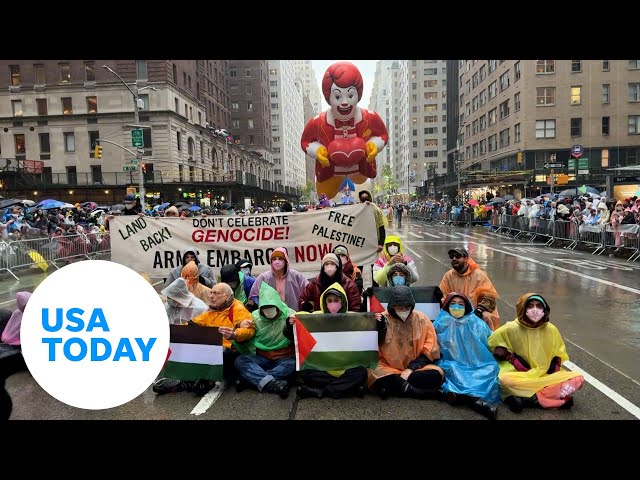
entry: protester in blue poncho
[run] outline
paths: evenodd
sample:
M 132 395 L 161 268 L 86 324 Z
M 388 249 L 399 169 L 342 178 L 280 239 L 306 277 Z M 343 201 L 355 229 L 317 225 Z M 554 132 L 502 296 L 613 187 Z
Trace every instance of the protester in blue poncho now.
M 486 323 L 475 314 L 471 302 L 462 294 L 452 291 L 445 299 L 442 309 L 436 318 L 434 324 L 441 350 L 441 358 L 435 362 L 445 372 L 442 388 L 446 395 L 447 402 L 453 405 L 468 405 L 474 410 L 490 419 L 495 420 L 500 397 L 498 375 L 499 369 L 498 364 L 488 347 L 488 339 L 492 332 Z

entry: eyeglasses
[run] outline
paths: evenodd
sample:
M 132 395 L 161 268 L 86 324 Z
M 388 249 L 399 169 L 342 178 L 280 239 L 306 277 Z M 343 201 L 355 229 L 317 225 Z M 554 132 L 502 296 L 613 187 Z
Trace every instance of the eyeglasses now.
M 459 259 L 463 256 L 459 254 L 449 254 L 449 258 L 452 259 Z

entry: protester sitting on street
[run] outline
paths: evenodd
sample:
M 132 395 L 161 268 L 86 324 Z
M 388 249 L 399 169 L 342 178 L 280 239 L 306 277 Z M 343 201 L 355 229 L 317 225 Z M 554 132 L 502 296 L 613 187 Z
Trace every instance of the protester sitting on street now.
M 475 313 L 484 320 L 493 332 L 500 326 L 500 319 L 496 303 L 498 294 L 495 288 L 485 272 L 479 268 L 478 264 L 470 258 L 467 250 L 463 246 L 449 250 L 448 254 L 453 268 L 445 273 L 440 283 L 439 287 L 445 297 L 452 292 L 459 292 L 470 300 L 475 309 Z
M 252 277 L 248 280 L 242 272 L 240 272 L 235 264 L 226 264 L 220 270 L 221 282 L 227 283 L 234 291 L 234 297 L 246 305 L 251 288 L 255 281 Z
M 495 421 L 497 413 L 497 405 L 501 402 L 498 378 L 499 366 L 488 347 L 488 339 L 492 332 L 485 322 L 475 314 L 471 302 L 462 294 L 452 292 L 445 298 L 440 312 L 434 321 L 434 327 L 437 333 L 441 356 L 435 363 L 444 371 L 445 380 L 442 386 L 448 403 L 452 405 L 468 405 L 471 409 Z
M 321 294 L 331 285 L 336 282 L 340 284 L 346 293 L 351 311 L 360 311 L 361 303 L 361 298 L 359 290 L 351 278 L 347 277 L 342 271 L 341 262 L 335 254 L 331 253 L 327 253 L 323 258 L 321 262 L 321 270 L 319 274 L 309 282 L 299 299 L 299 310 L 308 312 L 312 312 L 320 309 Z
M 550 308 L 548 303 L 541 295 L 534 293 L 526 293 L 519 298 L 516 307 L 517 317 L 496 330 L 488 340 L 489 347 L 499 362 L 500 371 L 499 376 L 501 395 L 512 412 L 519 413 L 524 407 L 539 408 L 557 408 L 570 409 L 573 404 L 573 393 L 582 387 L 585 378 L 578 372 L 562 370 L 562 363 L 569 359 L 563 339 L 556 326 L 550 323 Z
M 387 280 L 384 286 L 389 288 L 398 285 L 404 285 L 409 286 L 414 282 L 412 273 L 408 266 L 403 263 L 395 263 L 387 268 Z
M 176 218 L 179 216 L 179 212 L 176 206 L 171 206 L 165 210 L 164 215 L 165 217 L 170 218 Z
M 263 281 L 260 288 L 260 307 L 251 314 L 255 328 L 255 335 L 245 342 L 238 340 L 233 342 L 236 350 L 242 353 L 235 360 L 235 366 L 239 375 L 235 382 L 236 391 L 241 391 L 250 386 L 262 392 L 274 393 L 285 399 L 289 394 L 289 381 L 293 379 L 296 370 L 295 351 L 294 342 L 284 334 L 289 318 L 295 315 L 295 310 L 289 308 L 281 299 L 276 290 Z
M 325 371 L 310 369 L 304 369 L 298 372 L 305 385 L 297 387 L 297 393 L 302 398 L 312 397 L 317 398 L 329 397 L 336 399 L 348 397 L 356 395 L 360 397 L 364 397 L 365 386 L 367 379 L 367 368 L 363 366 L 358 366 L 343 370 Z M 312 313 L 337 314 L 350 312 L 348 296 L 341 284 L 335 282 L 321 294 L 318 306 L 319 310 Z M 288 325 L 287 336 L 293 340 L 293 325 L 297 319 L 291 318 Z M 301 312 L 297 315 L 301 315 L 308 312 Z M 379 327 L 384 322 L 378 322 Z
M 164 283 L 164 287 L 168 286 L 171 283 L 177 278 L 180 278 L 182 273 L 182 268 L 190 261 L 194 261 L 198 268 L 199 274 L 199 282 L 210 288 L 216 283 L 214 272 L 208 265 L 200 263 L 195 252 L 191 250 L 186 250 L 183 255 L 182 262 L 170 272 Z
M 195 317 L 207 311 L 208 305 L 189 291 L 186 282 L 183 278 L 178 278 L 167 287 L 160 292 L 166 297 L 166 311 L 169 319 L 169 323 L 175 325 L 181 325 L 186 324 Z
M 377 368 L 368 370 L 368 387 L 384 399 L 390 396 L 399 396 L 423 399 L 443 399 L 443 392 L 440 387 L 444 379 L 444 371 L 434 363 L 440 356 L 440 350 L 435 329 L 430 319 L 423 313 L 415 310 L 415 301 L 409 286 L 393 286 L 387 307 L 383 313 L 377 313 L 375 317 L 386 323 L 386 331 L 382 333 L 384 328 L 379 329 L 379 359 Z
M 299 298 L 309 282 L 303 274 L 291 268 L 287 250 L 283 247 L 279 247 L 272 252 L 269 259 L 271 267 L 268 271 L 264 272 L 257 277 L 251 289 L 248 304 L 248 308 L 253 308 L 252 304 L 255 305 L 261 305 L 259 301 L 259 293 L 261 284 L 263 281 L 272 287 L 276 289 L 282 300 L 292 309 L 297 310 L 299 305 Z
M 182 269 L 181 278 L 185 279 L 189 291 L 202 301 L 208 304 L 211 289 L 199 282 L 199 277 L 200 279 L 198 268 L 194 261 L 189 261 Z
M 413 279 L 409 282 L 414 283 L 420 279 L 417 271 L 417 267 L 414 260 L 410 257 L 404 254 L 403 244 L 400 238 L 394 235 L 386 236 L 383 251 L 374 264 L 373 271 L 373 280 L 379 285 L 386 285 L 388 268 L 397 263 L 402 263 L 406 265 L 412 274 Z
M 362 295 L 363 287 L 363 280 L 362 273 L 360 269 L 357 265 L 353 263 L 350 257 L 349 252 L 346 246 L 342 245 L 338 245 L 333 249 L 333 253 L 337 255 L 340 259 L 342 264 L 342 272 L 354 281 L 359 291 Z

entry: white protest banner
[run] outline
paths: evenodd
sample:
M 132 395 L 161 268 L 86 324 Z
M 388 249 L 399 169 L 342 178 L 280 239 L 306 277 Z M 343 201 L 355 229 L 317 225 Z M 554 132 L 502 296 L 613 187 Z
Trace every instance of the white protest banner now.
M 216 274 L 223 265 L 247 258 L 254 266 L 251 272 L 256 275 L 269 269 L 269 255 L 276 247 L 286 247 L 292 268 L 301 272 L 309 278 L 319 273 L 321 258 L 339 244 L 347 246 L 353 262 L 360 266 L 369 266 L 377 257 L 377 228 L 375 222 L 373 205 L 357 204 L 300 213 L 287 212 L 268 214 L 194 217 L 184 218 L 161 218 L 130 216 L 116 216 L 110 220 L 111 259 L 140 272 L 145 272 L 154 277 L 166 277 L 174 267 L 180 265 L 183 254 L 188 250 L 196 251 L 199 261 L 210 265 Z

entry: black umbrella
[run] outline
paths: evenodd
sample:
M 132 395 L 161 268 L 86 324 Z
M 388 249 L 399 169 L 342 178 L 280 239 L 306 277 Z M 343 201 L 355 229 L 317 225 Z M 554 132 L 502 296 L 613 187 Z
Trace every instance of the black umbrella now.
M 18 199 L 9 199 L 5 200 L 1 200 L 0 203 L 0 208 L 6 208 L 13 205 L 20 204 L 22 203 L 22 200 Z
M 125 210 L 126 207 L 122 204 L 117 204 L 110 207 L 110 211 L 121 211 Z
M 516 198 L 512 195 L 508 194 L 501 198 L 505 201 L 511 200 Z

